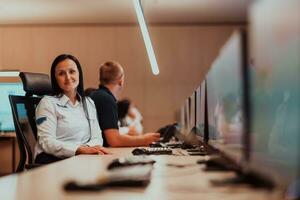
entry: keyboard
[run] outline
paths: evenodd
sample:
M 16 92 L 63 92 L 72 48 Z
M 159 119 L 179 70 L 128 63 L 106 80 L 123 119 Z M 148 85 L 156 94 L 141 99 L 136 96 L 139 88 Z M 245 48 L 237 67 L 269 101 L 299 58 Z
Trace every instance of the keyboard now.
M 152 147 L 148 148 L 135 148 L 132 152 L 133 155 L 171 155 L 172 153 L 172 149 L 168 147 Z
M 161 155 L 162 154 L 170 154 L 168 155 L 172 154 L 172 149 L 168 147 L 151 147 L 153 148 L 148 148 L 146 149 L 150 155 L 153 154 L 157 154 Z

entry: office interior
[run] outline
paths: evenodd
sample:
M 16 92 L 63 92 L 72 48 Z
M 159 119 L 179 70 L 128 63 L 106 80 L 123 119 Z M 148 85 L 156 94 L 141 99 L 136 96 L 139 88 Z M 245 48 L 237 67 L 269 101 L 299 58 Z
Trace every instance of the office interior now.
M 140 0 L 160 72 L 157 76 L 152 73 L 146 49 L 134 9 L 133 0 L 87 1 L 80 0 L 72 1 L 66 0 L 60 1 L 42 0 L 44 1 L 25 0 L 21 1 L 0 1 L 0 73 L 9 71 L 49 73 L 52 60 L 61 53 L 68 53 L 76 56 L 82 64 L 85 87 L 99 87 L 98 70 L 101 63 L 110 60 L 118 61 L 123 67 L 125 72 L 125 85 L 120 98 L 131 98 L 143 115 L 143 124 L 145 132 L 153 132 L 164 126 L 176 123 L 183 126 L 177 128 L 184 132 L 179 139 L 186 139 L 185 137 L 201 118 L 204 126 L 198 129 L 204 133 L 191 138 L 193 145 L 204 145 L 208 152 L 215 151 L 230 161 L 235 166 L 233 171 L 216 170 L 211 174 L 203 169 L 202 159 L 209 159 L 209 155 L 184 155 L 175 157 L 162 155 L 149 156 L 158 162 L 171 165 L 161 169 L 155 166 L 149 185 L 142 188 L 118 188 L 106 191 L 69 193 L 65 191 L 60 178 L 57 182 L 53 177 L 59 174 L 58 170 L 71 170 L 67 173 L 68 179 L 76 178 L 76 174 L 81 170 L 85 180 L 92 179 L 94 172 L 106 173 L 106 166 L 115 158 L 130 156 L 133 148 L 111 149 L 115 154 L 100 161 L 90 156 L 78 156 L 81 164 L 77 166 L 78 161 L 73 158 L 57 163 L 18 173 L 14 172 L 19 160 L 19 152 L 16 138 L 5 138 L 6 131 L 1 131 L 0 152 L 1 195 L 9 199 L 22 199 L 19 191 L 27 191 L 23 197 L 27 199 L 51 198 L 66 199 L 122 198 L 127 199 L 198 199 L 202 197 L 213 199 L 299 199 L 300 152 L 299 133 L 299 102 L 291 102 L 294 112 L 289 108 L 288 99 L 299 98 L 299 89 L 300 63 L 299 57 L 300 49 L 300 15 L 297 10 L 300 6 L 298 0 L 278 1 L 230 0 L 220 1 L 202 0 L 172 1 L 154 0 Z M 212 84 L 220 84 L 224 90 L 232 84 L 239 88 L 239 96 L 238 100 L 243 107 L 243 125 L 238 144 L 231 149 L 227 149 L 230 139 L 225 138 L 225 147 L 218 143 L 221 136 L 212 135 L 213 129 L 210 123 L 218 109 L 209 107 L 213 102 L 211 94 L 221 93 L 219 89 L 213 89 Z M 273 148 L 273 152 L 288 163 L 281 165 L 265 162 L 271 166 L 260 168 L 256 164 L 275 157 L 263 155 L 264 150 L 256 149 L 265 144 L 253 141 L 258 137 L 252 130 L 262 128 L 257 121 L 272 115 L 288 119 L 287 144 L 290 148 Z M 292 87 L 287 92 L 283 92 L 284 103 L 269 115 L 259 115 L 257 109 L 267 112 L 263 107 L 255 107 L 260 100 L 251 90 L 255 87 L 252 66 L 262 67 L 263 77 L 282 81 L 270 89 L 279 88 L 276 92 Z M 240 57 L 242 63 L 238 66 L 241 74 L 229 73 L 213 74 L 212 71 L 226 62 L 226 48 L 235 37 L 239 38 L 240 47 L 235 55 Z M 231 178 L 232 174 L 249 174 L 245 182 L 226 185 L 226 178 Z M 283 78 L 268 76 L 274 60 L 284 66 L 279 70 Z M 39 185 L 36 176 L 42 176 L 43 182 L 49 181 L 49 192 L 46 187 L 38 186 L 41 191 L 30 193 L 32 185 Z M 0 83 L 20 83 L 20 77 L 1 77 Z M 4 189 L 10 184 L 16 185 L 16 178 L 21 180 L 18 186 L 6 191 Z M 187 187 L 184 182 L 193 182 L 193 176 L 197 179 L 194 186 Z M 211 183 L 218 177 L 222 177 L 218 187 Z M 84 163 L 94 164 L 89 173 Z M 262 86 L 267 88 L 273 80 Z M 281 111 L 288 106 L 288 113 Z M 269 142 L 269 148 L 277 144 Z M 176 173 L 183 176 L 176 179 Z M 36 184 L 28 184 L 32 179 Z M 214 130 L 220 134 L 223 130 Z M 280 140 L 285 140 L 285 136 L 281 136 Z M 274 136 L 272 141 L 279 140 Z M 233 79 L 226 81 L 224 77 Z M 217 83 L 216 79 L 224 80 Z M 282 178 L 282 184 L 277 182 Z M 62 185 L 55 185 L 58 181 Z M 13 131 L 8 132 L 13 135 Z

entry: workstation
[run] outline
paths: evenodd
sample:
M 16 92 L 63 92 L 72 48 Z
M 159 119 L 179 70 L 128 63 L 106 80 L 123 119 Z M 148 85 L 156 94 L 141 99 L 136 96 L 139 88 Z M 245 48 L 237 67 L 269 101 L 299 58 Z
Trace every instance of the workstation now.
M 300 170 L 299 147 L 299 74 L 300 70 L 299 53 L 300 40 L 299 35 L 299 2 L 293 0 L 284 2 L 276 1 L 230 1 L 221 3 L 191 0 L 184 3 L 179 1 L 138 1 L 142 7 L 157 60 L 151 60 L 143 31 L 138 28 L 142 23 L 135 18 L 133 1 L 122 1 L 122 6 L 115 1 L 100 3 L 101 13 L 96 8 L 97 2 L 91 3 L 92 7 L 84 6 L 80 9 L 65 1 L 66 13 L 71 10 L 78 14 L 69 14 L 60 19 L 44 15 L 37 19 L 20 11 L 21 18 L 12 18 L 1 21 L 0 32 L 1 42 L 0 73 L 18 73 L 16 77 L 0 76 L 2 94 L 8 100 L 1 102 L 1 111 L 15 111 L 17 115 L 27 115 L 13 108 L 11 95 L 30 96 L 24 94 L 32 91 L 26 82 L 27 72 L 34 73 L 48 74 L 52 58 L 61 53 L 69 52 L 79 57 L 83 64 L 84 84 L 88 87 L 98 86 L 98 66 L 106 60 L 116 60 L 122 64 L 126 75 L 125 87 L 120 97 L 131 97 L 143 114 L 143 125 L 146 132 L 158 130 L 161 135 L 160 140 L 147 146 L 131 147 L 108 147 L 109 155 L 76 155 L 58 162 L 36 167 L 27 151 L 19 146 L 21 139 L 13 137 L 15 130 L 18 137 L 17 118 L 2 116 L 0 149 L 2 149 L 0 171 L 7 176 L 0 177 L 0 197 L 4 199 L 123 199 L 203 199 L 299 199 L 300 185 L 299 180 Z M 54 4 L 25 1 L 28 5 L 33 4 L 50 12 Z M 22 4 L 16 2 L 1 8 L 8 13 L 11 9 L 22 8 Z M 82 10 L 88 10 L 91 15 L 84 17 Z M 21 132 L 29 129 L 25 126 L 20 126 Z M 121 12 L 126 8 L 129 12 Z M 12 47 L 5 50 L 4 46 Z M 25 152 L 26 159 L 22 161 Z
M 150 183 L 143 186 L 129 186 L 109 187 L 96 190 L 86 191 L 64 191 L 64 185 L 70 181 L 76 181 L 85 184 L 90 184 L 101 178 L 108 175 L 107 167 L 112 160 L 116 158 L 131 156 L 131 150 L 134 148 L 127 148 L 123 149 L 110 149 L 114 155 L 101 157 L 94 155 L 73 157 L 67 160 L 36 169 L 19 175 L 12 175 L 4 178 L 0 181 L 2 197 L 5 199 L 69 199 L 100 199 L 98 198 L 112 199 L 183 199 L 187 198 L 192 199 L 197 199 L 200 197 L 210 199 L 248 199 L 252 198 L 259 199 L 280 199 L 276 190 L 254 189 L 248 186 L 242 185 L 214 186 L 213 188 L 211 181 L 220 181 L 232 178 L 236 176 L 234 172 L 210 172 L 204 170 L 204 165 L 200 165 L 196 164 L 197 159 L 202 159 L 198 156 L 196 157 L 169 156 L 165 155 L 157 156 L 149 156 L 156 161 L 153 167 Z

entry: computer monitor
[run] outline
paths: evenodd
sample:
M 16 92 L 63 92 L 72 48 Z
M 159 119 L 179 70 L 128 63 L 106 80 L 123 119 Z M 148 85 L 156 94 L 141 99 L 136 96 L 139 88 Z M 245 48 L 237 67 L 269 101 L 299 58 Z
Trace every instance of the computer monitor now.
M 185 134 L 189 127 L 189 105 L 188 100 L 185 100 L 183 105 L 180 108 L 180 120 L 178 124 L 180 131 L 179 129 L 179 133 L 182 135 Z
M 196 105 L 195 103 L 196 111 L 196 120 L 195 124 L 198 125 L 200 124 L 201 110 L 200 111 L 201 104 L 200 99 L 201 101 L 201 85 L 196 89 L 195 93 L 196 91 Z
M 14 125 L 11 109 L 11 107 L 9 101 L 8 95 L 25 95 L 25 93 L 23 89 L 22 83 L 0 83 L 0 131 L 3 132 L 10 132 L 15 130 Z
M 245 32 L 241 30 L 238 30 L 233 32 L 233 33 L 221 49 L 217 58 L 216 58 L 209 71 L 206 78 L 207 88 L 207 99 L 209 144 L 215 149 L 225 155 L 232 161 L 240 166 L 246 158 L 245 149 L 245 143 L 244 139 L 246 134 L 245 127 L 246 108 L 245 103 L 245 71 L 246 55 Z
M 185 105 L 183 104 L 180 108 L 180 119 L 179 124 L 180 128 L 183 127 L 185 127 Z
M 196 92 L 197 91 L 193 92 L 191 96 L 188 98 L 189 102 L 189 120 L 190 118 L 189 124 L 190 130 L 194 128 L 196 125 Z
M 293 194 L 289 188 L 293 188 L 298 180 L 298 190 L 293 192 L 298 193 L 300 199 L 300 97 L 300 16 L 299 11 L 300 5 L 299 1 L 288 0 L 286 1 L 259 2 L 252 8 L 250 17 L 251 23 L 251 53 L 253 56 L 253 64 L 249 67 L 250 73 L 250 82 L 251 122 L 251 139 L 252 143 L 251 147 L 252 151 L 250 162 L 251 168 L 269 178 L 287 191 L 285 199 L 297 199 L 289 195 Z
M 184 108 L 185 124 L 183 134 L 186 134 L 188 130 L 189 132 L 190 128 L 190 105 L 189 98 L 187 98 L 185 102 Z
M 200 141 L 205 142 L 207 142 L 208 138 L 208 137 L 205 132 L 205 81 L 204 79 L 201 83 L 201 85 L 197 88 L 196 93 L 196 114 L 196 118 L 197 136 L 198 136 Z
M 198 140 L 194 138 L 196 137 L 195 133 L 193 133 L 193 129 L 195 128 L 196 111 L 194 110 L 196 109 L 195 100 L 196 97 L 194 92 L 192 95 L 187 98 L 181 108 L 181 110 L 180 114 L 181 118 L 178 131 L 176 134 L 176 138 L 183 142 L 190 144 L 198 144 Z

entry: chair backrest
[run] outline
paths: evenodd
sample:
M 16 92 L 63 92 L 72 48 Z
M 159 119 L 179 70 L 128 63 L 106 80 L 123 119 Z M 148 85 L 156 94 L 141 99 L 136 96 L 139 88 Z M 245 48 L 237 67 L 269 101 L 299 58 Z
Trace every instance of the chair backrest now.
M 30 123 L 30 120 L 34 121 L 34 116 L 30 116 L 29 112 L 30 113 L 34 113 L 31 111 L 34 111 L 36 106 L 39 102 L 41 98 L 39 97 L 31 97 L 21 96 L 9 95 L 9 99 L 11 106 L 16 134 L 20 153 L 20 160 L 16 171 L 18 172 L 23 171 L 26 163 L 33 164 L 33 157 L 34 147 L 36 143 L 36 132 L 34 132 L 34 128 L 36 131 L 36 126 L 32 127 Z
M 24 96 L 9 95 L 9 98 L 11 106 L 17 139 L 20 152 L 20 160 L 16 171 L 19 172 L 24 170 L 26 162 L 29 164 L 34 164 L 33 155 L 34 149 L 37 139 L 37 129 L 35 121 L 35 111 L 36 107 L 41 99 L 41 97 L 34 97 L 31 95 L 43 95 L 51 93 L 51 82 L 49 76 L 45 74 L 25 72 L 21 72 L 20 75 L 26 95 Z
M 39 73 L 25 72 L 21 72 L 20 75 L 19 75 L 21 79 L 23 84 L 23 88 L 26 93 L 25 96 L 29 98 L 29 97 L 33 95 L 41 96 L 52 93 L 52 87 L 50 79 L 48 75 L 46 74 Z M 34 109 L 30 109 L 32 107 L 28 107 L 30 108 L 26 109 L 28 114 L 28 119 L 34 135 L 36 140 L 37 138 L 37 130 L 35 120 L 35 107 Z

